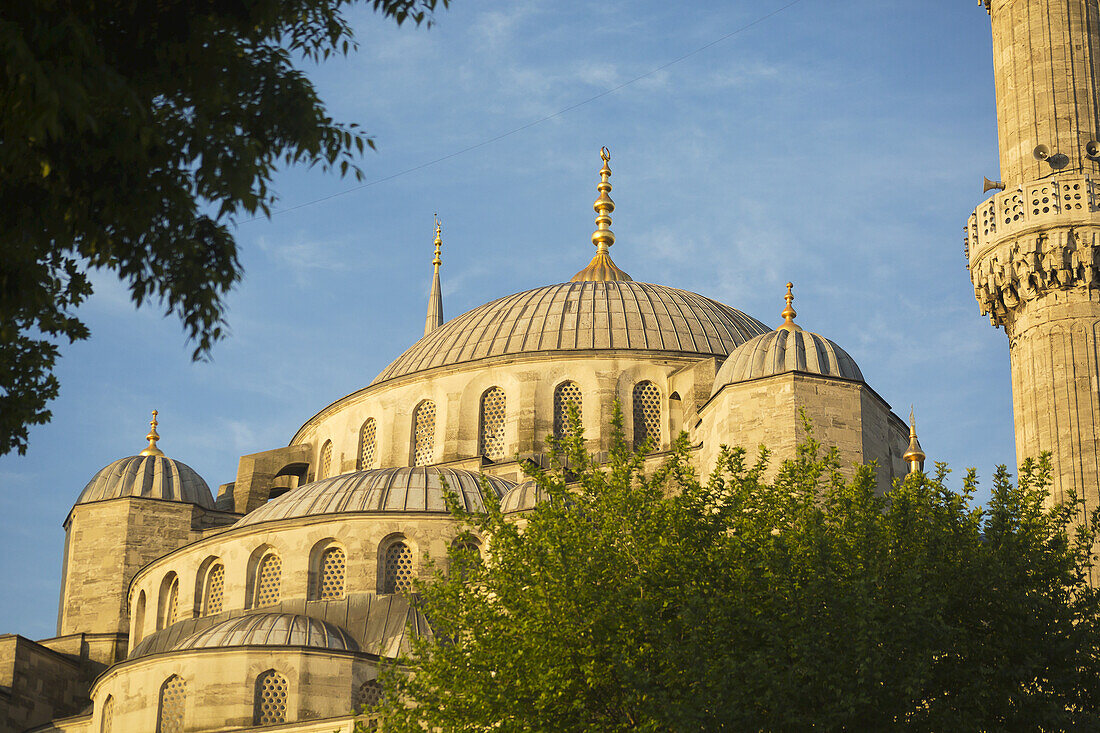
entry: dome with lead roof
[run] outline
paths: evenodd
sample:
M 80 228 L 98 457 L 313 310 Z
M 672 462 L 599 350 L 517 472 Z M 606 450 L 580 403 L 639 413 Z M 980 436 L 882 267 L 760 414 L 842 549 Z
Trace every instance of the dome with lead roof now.
M 358 651 L 358 646 L 348 633 L 335 625 L 317 619 L 295 614 L 261 613 L 229 619 L 185 638 L 173 646 L 172 651 L 196 649 L 248 646 L 279 646 L 306 647 L 340 651 Z M 134 657 L 142 655 L 134 653 Z
M 242 518 L 235 526 L 239 527 L 271 521 L 317 515 L 371 512 L 428 512 L 445 513 L 444 484 L 457 495 L 464 508 L 472 512 L 485 511 L 485 489 L 493 492 L 498 500 L 514 487 L 515 483 L 493 476 L 483 476 L 469 471 L 442 467 L 428 466 L 423 467 L 385 468 L 343 474 L 304 485 L 270 501 Z
M 793 297 L 791 292 L 792 284 L 787 283 L 787 306 L 781 315 L 786 319 L 777 329 L 755 337 L 740 346 L 731 353 L 716 374 L 712 395 L 727 385 L 789 372 L 799 372 L 862 382 L 864 378 L 854 359 L 836 343 L 818 334 L 804 330 L 794 322 L 795 312 L 791 304 Z

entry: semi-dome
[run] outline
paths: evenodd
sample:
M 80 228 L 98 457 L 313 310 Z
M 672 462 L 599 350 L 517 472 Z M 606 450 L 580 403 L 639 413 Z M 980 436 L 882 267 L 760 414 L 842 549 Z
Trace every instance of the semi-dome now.
M 529 480 L 519 484 L 505 494 L 500 503 L 501 513 L 508 514 L 517 513 L 532 510 L 537 504 L 547 500 L 549 496 L 545 490 L 539 488 L 534 480 Z
M 793 297 L 791 290 L 792 284 L 788 282 L 787 305 L 781 315 L 786 319 L 777 329 L 755 337 L 735 349 L 728 357 L 717 372 L 712 391 L 712 396 L 726 385 L 789 372 L 800 372 L 856 381 L 864 381 L 862 374 L 853 358 L 834 342 L 818 334 L 804 330 L 794 322 L 795 312 L 791 304 Z
M 270 501 L 241 519 L 235 526 L 243 526 L 284 519 L 327 514 L 370 512 L 446 512 L 443 489 L 443 481 L 458 496 L 466 510 L 473 512 L 484 511 L 485 501 L 483 482 L 498 500 L 514 487 L 514 483 L 497 477 L 480 475 L 470 471 L 441 467 L 385 468 L 349 473 L 307 484 Z
M 323 621 L 298 614 L 260 613 L 229 619 L 183 639 L 173 647 L 173 651 L 244 646 L 282 646 L 307 647 L 339 651 L 358 651 L 358 645 L 345 630 Z
M 119 459 L 100 470 L 85 487 L 76 501 L 76 505 L 123 497 L 140 497 L 190 503 L 213 510 L 215 503 L 208 485 L 193 469 L 181 462 L 162 455 L 139 455 Z
M 725 356 L 745 341 L 769 330 L 766 325 L 740 311 L 699 294 L 660 285 L 628 281 L 578 281 L 546 286 L 510 295 L 478 307 L 446 323 L 424 336 L 380 373 L 371 384 L 375 384 L 432 368 L 492 357 L 528 353 L 613 349 L 658 351 L 695 356 Z

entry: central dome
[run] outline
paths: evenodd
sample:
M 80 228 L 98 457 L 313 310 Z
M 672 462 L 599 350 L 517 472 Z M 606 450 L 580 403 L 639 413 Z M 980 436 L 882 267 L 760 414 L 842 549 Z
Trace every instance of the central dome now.
M 648 350 L 703 357 L 724 357 L 747 340 L 772 329 L 741 311 L 695 293 L 659 285 L 628 281 L 593 282 L 587 281 L 551 285 L 507 296 L 478 307 L 440 326 L 416 343 L 381 372 L 371 384 L 375 384 L 433 368 L 498 356 L 528 353 L 613 349 Z

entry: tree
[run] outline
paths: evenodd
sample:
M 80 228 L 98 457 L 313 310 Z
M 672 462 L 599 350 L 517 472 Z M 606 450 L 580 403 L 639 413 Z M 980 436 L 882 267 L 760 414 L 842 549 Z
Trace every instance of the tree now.
M 275 196 L 268 186 L 278 163 L 302 163 L 362 176 L 354 158 L 375 143 L 354 124 L 334 123 L 298 64 L 353 50 L 355 40 L 342 12 L 356 0 L 24 0 L 0 4 L 0 319 L 0 454 L 26 451 L 28 426 L 49 421 L 47 405 L 60 388 L 53 370 L 61 342 L 88 338 L 89 332 L 74 311 L 91 293 L 90 270 L 109 270 L 119 275 L 138 307 L 151 300 L 179 318 L 199 360 L 225 332 L 225 296 L 242 275 L 230 224 L 238 215 L 269 214 Z M 450 0 L 359 0 L 393 21 L 431 22 L 432 12 Z
M 1049 460 L 1025 464 L 1015 485 L 1003 467 L 996 474 L 988 508 L 974 506 L 975 474 L 970 471 L 960 492 L 947 488 L 942 464 L 933 475 L 913 474 L 881 496 L 868 466 L 843 479 L 835 452 L 824 452 L 811 436 L 771 482 L 765 480 L 767 452 L 750 466 L 742 450 L 725 451 L 713 476 L 703 483 L 691 472 L 684 436 L 663 466 L 647 474 L 642 457 L 627 450 L 617 415 L 609 464 L 598 468 L 584 452 L 580 431 L 559 447 L 576 472 L 576 483 L 567 486 L 560 472 L 532 474 L 548 498 L 528 514 L 522 529 L 493 506 L 482 516 L 451 511 L 490 543 L 480 565 L 458 544 L 447 561 L 461 563 L 464 572 L 447 574 L 440 565 L 415 600 L 431 621 L 435 636 L 415 640 L 410 657 L 382 672 L 388 695 L 379 709 L 384 731 L 867 730 L 1095 730 L 1100 722 L 1100 655 L 1097 596 L 1086 580 L 1093 532 L 1071 524 L 1076 507 L 1043 508 L 1050 476 Z

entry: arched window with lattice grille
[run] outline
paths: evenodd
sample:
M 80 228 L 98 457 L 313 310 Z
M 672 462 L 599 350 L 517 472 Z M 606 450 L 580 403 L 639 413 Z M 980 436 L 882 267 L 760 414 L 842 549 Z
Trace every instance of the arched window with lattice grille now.
M 254 725 L 268 725 L 287 722 L 288 684 L 286 677 L 274 670 L 268 670 L 257 677 L 255 690 L 254 713 Z
M 281 590 L 281 575 L 282 565 L 280 556 L 274 553 L 268 553 L 262 557 L 256 567 L 254 585 L 254 592 L 253 607 L 257 608 L 269 606 L 279 603 Z
M 203 588 L 202 603 L 202 615 L 207 616 L 221 613 L 223 607 L 225 568 L 221 562 L 215 562 L 207 571 Z
M 567 381 L 558 385 L 554 393 L 554 436 L 559 439 L 565 438 L 572 434 L 569 424 L 569 411 L 568 407 L 571 403 L 576 406 L 577 412 L 583 425 L 582 406 L 582 395 L 579 387 L 575 382 Z
M 386 548 L 383 572 L 382 593 L 400 593 L 413 591 L 414 566 L 412 549 L 403 541 L 395 541 Z
M 651 439 L 650 450 L 656 450 L 660 448 L 661 440 L 661 394 L 659 389 L 652 381 L 641 381 L 634 386 L 632 398 L 633 406 L 633 436 L 635 449 L 641 448 L 647 439 Z
M 418 405 L 414 411 L 413 420 L 413 466 L 419 466 L 431 465 L 434 459 L 436 416 L 435 404 L 430 400 L 425 400 Z
M 346 555 L 340 547 L 330 547 L 322 552 L 320 558 L 317 569 L 317 585 L 314 597 L 320 600 L 335 600 L 343 598 L 345 593 L 346 563 Z
M 162 581 L 158 607 L 157 628 L 162 629 L 174 624 L 178 617 L 179 584 L 178 577 L 175 573 L 169 573 Z
M 318 480 L 330 477 L 332 473 L 333 450 L 331 441 L 326 441 L 321 448 L 317 476 Z
M 359 432 L 359 447 L 357 457 L 357 466 L 358 470 L 368 470 L 374 467 L 375 457 L 376 424 L 374 418 L 368 418 L 363 424 Z
M 506 397 L 504 391 L 498 387 L 492 387 L 482 394 L 480 409 L 480 454 L 492 460 L 499 460 L 505 457 L 504 432 L 505 434 Z
M 108 695 L 102 707 L 100 733 L 111 733 L 113 728 L 114 706 L 114 700 L 113 696 Z
M 382 685 L 378 680 L 369 680 L 360 685 L 356 694 L 354 704 L 354 710 L 358 713 L 363 707 L 372 708 L 380 704 L 383 700 L 384 692 Z
M 186 682 L 177 675 L 172 675 L 161 686 L 159 697 L 157 725 L 157 733 L 183 733 L 185 720 L 186 692 Z

